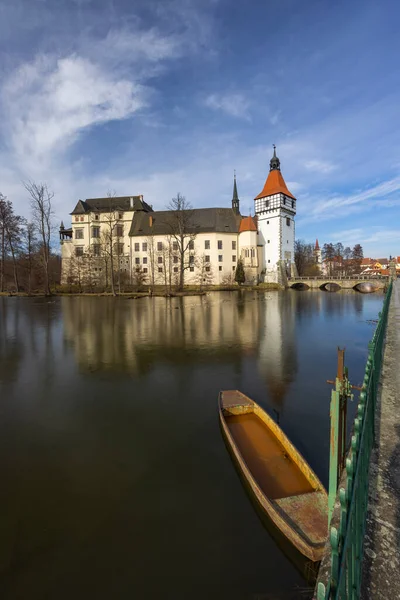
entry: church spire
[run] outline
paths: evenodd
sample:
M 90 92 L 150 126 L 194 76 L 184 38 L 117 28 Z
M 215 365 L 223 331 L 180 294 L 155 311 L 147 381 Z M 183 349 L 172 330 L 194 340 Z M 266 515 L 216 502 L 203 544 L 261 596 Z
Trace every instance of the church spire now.
M 272 159 L 270 161 L 270 171 L 275 170 L 280 170 L 280 161 L 278 157 L 276 155 L 276 147 L 274 143 L 273 146 L 274 150 Z
M 237 190 L 236 177 L 236 172 L 234 169 L 234 179 L 233 192 L 232 205 L 232 209 L 235 213 L 239 215 L 240 213 L 239 203 L 239 199 Z

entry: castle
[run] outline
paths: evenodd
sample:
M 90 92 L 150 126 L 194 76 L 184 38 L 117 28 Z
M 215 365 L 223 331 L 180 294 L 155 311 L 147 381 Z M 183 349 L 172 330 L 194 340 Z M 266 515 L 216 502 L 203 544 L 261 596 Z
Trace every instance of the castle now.
M 271 282 L 284 283 L 286 278 L 294 269 L 294 255 L 296 199 L 288 189 L 281 172 L 280 163 L 274 146 L 269 172 L 262 191 L 255 197 L 254 216 L 241 216 L 236 177 L 234 177 L 232 203 L 230 208 L 199 208 L 188 211 L 183 234 L 187 243 L 183 260 L 178 235 L 172 224 L 172 211 L 156 211 L 139 196 L 114 197 L 79 200 L 72 213 L 72 226 L 68 229 L 61 223 L 60 238 L 62 257 L 62 283 L 75 283 L 90 280 L 92 284 L 108 283 L 111 271 L 130 283 L 162 284 L 178 284 L 182 262 L 184 270 L 184 284 L 189 285 L 198 283 L 217 284 L 231 283 L 234 279 L 238 259 L 242 260 L 247 283 Z

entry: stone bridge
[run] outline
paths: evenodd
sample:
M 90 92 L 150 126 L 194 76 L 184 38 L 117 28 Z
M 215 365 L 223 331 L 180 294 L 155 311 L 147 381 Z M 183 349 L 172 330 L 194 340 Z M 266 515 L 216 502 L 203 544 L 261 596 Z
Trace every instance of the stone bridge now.
M 290 288 L 299 289 L 324 289 L 329 291 L 333 291 L 341 289 L 354 289 L 361 292 L 367 293 L 375 291 L 379 289 L 383 289 L 389 284 L 389 276 L 381 275 L 372 276 L 359 276 L 337 277 L 288 277 L 287 284 Z

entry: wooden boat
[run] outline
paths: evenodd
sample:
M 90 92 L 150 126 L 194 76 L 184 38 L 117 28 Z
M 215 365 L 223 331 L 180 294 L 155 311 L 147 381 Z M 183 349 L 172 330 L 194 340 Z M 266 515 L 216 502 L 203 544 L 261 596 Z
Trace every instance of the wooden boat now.
M 315 474 L 281 429 L 257 403 L 238 391 L 222 391 L 219 396 L 219 414 L 221 426 L 228 448 L 233 456 L 240 472 L 261 510 L 302 554 L 314 562 L 321 560 L 328 532 L 328 497 L 325 489 Z

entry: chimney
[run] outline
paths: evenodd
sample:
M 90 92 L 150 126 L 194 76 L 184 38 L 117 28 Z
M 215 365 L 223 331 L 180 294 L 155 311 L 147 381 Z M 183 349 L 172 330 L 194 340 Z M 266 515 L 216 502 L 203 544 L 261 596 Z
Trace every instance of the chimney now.
M 130 197 L 130 208 L 133 209 L 134 205 L 133 197 Z
M 151 215 L 149 215 L 149 225 L 151 229 L 153 225 L 153 216 Z

